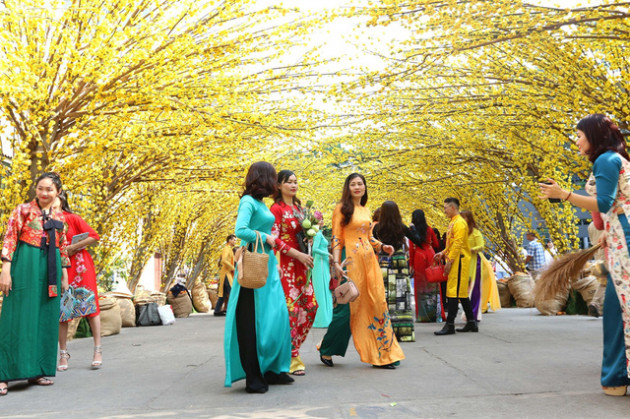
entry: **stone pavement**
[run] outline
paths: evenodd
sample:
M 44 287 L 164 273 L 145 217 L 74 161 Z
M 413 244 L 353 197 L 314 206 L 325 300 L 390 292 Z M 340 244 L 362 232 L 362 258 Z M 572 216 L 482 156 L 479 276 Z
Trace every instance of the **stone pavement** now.
M 583 316 L 543 317 L 534 309 L 504 309 L 484 316 L 479 332 L 440 337 L 432 335 L 442 324 L 416 324 L 416 343 L 402 343 L 407 358 L 397 370 L 380 370 L 361 363 L 352 344 L 345 358 L 335 357 L 335 368 L 329 368 L 320 363 L 315 345 L 326 331 L 314 328 L 300 352 L 307 366 L 307 374 L 288 386 L 271 386 L 267 394 L 246 394 L 242 380 L 229 389 L 223 386 L 224 370 L 222 341 L 224 318 L 207 315 L 194 315 L 186 319 L 178 319 L 175 325 L 123 329 L 121 334 L 104 338 L 104 367 L 97 371 L 90 370 L 92 339 L 80 339 L 69 342 L 70 370 L 58 374 L 52 387 L 27 386 L 23 381 L 10 383 L 8 396 L 0 397 L 0 418 L 164 418 L 195 417 L 238 418 L 361 418 L 522 417 L 543 418 L 560 417 L 628 417 L 630 413 L 630 396 L 616 398 L 603 395 L 599 383 L 601 352 L 601 320 Z

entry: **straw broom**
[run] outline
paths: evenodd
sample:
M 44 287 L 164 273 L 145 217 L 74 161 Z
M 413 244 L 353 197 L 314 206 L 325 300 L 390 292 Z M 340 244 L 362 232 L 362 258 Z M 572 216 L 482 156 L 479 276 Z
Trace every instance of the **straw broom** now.
M 586 263 L 601 246 L 601 244 L 597 244 L 591 248 L 567 254 L 554 260 L 546 270 L 542 272 L 539 278 L 536 282 L 534 292 L 537 300 L 541 301 L 550 300 L 560 293 L 565 293 L 569 291 L 570 284 L 570 280 L 578 276 Z

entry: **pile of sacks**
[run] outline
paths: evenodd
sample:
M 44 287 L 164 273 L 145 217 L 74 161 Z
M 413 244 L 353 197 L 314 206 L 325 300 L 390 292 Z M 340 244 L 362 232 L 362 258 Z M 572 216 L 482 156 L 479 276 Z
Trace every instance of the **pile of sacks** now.
M 183 284 L 177 284 L 167 293 L 156 291 L 150 292 L 140 285 L 136 287 L 135 293 L 131 294 L 127 289 L 119 289 L 99 295 L 99 300 L 101 324 L 101 336 L 107 336 L 120 333 L 122 327 L 130 327 L 156 325 L 166 325 L 173 324 L 176 318 L 184 318 L 189 316 L 193 310 L 193 306 L 196 311 L 202 313 L 208 313 L 213 307 L 209 293 L 201 279 L 197 281 L 190 292 Z M 76 318 L 69 323 L 68 337 L 69 341 L 74 338 L 81 318 Z M 0 296 L 0 310 L 2 299 Z
M 501 279 L 497 280 L 497 288 L 498 288 L 501 307 L 512 307 L 512 301 L 514 300 L 518 308 L 529 308 L 534 306 L 534 295 L 533 291 L 534 287 L 534 281 L 529 273 L 517 272 L 514 275 L 506 279 Z
M 602 297 L 605 289 L 607 271 L 604 266 L 602 261 L 596 261 L 588 263 L 577 278 L 570 279 L 570 288 L 558 291 L 556 295 L 551 299 L 547 300 L 536 299 L 535 304 L 536 308 L 544 315 L 556 315 L 559 313 L 563 313 L 566 307 L 570 291 L 573 290 L 580 293 L 587 306 L 589 306 L 598 299 L 600 293 Z

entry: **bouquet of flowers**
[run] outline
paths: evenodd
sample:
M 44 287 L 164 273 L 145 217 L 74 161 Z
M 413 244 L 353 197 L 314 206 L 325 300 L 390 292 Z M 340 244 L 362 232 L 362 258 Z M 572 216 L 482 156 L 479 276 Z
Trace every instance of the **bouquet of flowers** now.
M 313 201 L 307 201 L 306 206 L 295 213 L 296 217 L 300 223 L 305 233 L 309 238 L 313 238 L 319 230 L 319 224 L 323 218 L 322 213 L 313 209 Z

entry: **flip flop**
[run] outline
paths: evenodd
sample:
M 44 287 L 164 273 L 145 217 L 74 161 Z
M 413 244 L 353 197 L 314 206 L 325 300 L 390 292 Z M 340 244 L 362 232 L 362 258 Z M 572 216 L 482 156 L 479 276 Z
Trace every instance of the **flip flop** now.
M 305 370 L 297 370 L 295 371 L 294 371 L 290 374 L 297 376 L 304 376 L 305 374 Z
M 55 383 L 51 380 L 45 377 L 38 377 L 40 378 L 28 380 L 29 384 L 36 385 L 45 386 L 49 386 L 54 384 Z

